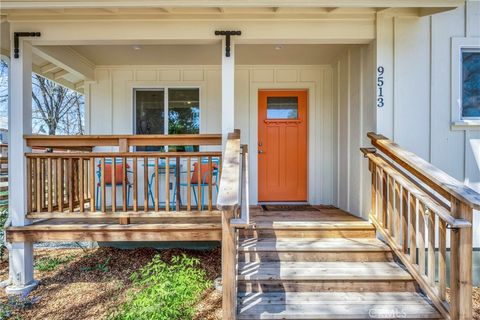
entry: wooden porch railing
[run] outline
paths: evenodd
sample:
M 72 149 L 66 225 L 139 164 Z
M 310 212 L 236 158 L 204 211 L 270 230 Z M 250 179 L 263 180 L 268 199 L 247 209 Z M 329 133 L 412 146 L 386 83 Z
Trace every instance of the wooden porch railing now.
M 405 266 L 414 277 L 420 286 L 446 319 L 472 319 L 472 209 L 480 209 L 480 195 L 474 191 L 414 154 L 405 150 L 384 136 L 369 132 L 368 136 L 376 148 L 363 148 L 362 151 L 369 160 L 369 168 L 372 174 L 371 187 L 371 220 Z M 447 262 L 448 240 L 450 240 L 450 276 L 447 280 Z M 450 283 L 450 300 L 447 299 L 447 283 Z
M 236 229 L 249 226 L 248 179 L 248 149 L 247 145 L 241 145 L 240 140 L 240 132 L 238 129 L 233 133 L 229 134 L 224 155 L 223 171 L 217 205 L 218 209 L 222 211 L 222 292 L 223 296 L 222 303 L 222 310 L 223 314 L 222 319 L 229 320 L 236 319 L 236 254 L 237 240 Z
M 25 137 L 28 146 L 36 148 L 59 149 L 63 151 L 26 153 L 27 165 L 28 218 L 67 218 L 110 217 L 121 218 L 121 222 L 128 223 L 128 217 L 145 217 L 164 216 L 166 212 L 175 210 L 175 216 L 192 211 L 213 211 L 215 202 L 214 193 L 221 176 L 222 156 L 221 151 L 159 152 L 153 151 L 131 152 L 130 146 L 190 146 L 189 149 L 217 146 L 220 151 L 221 139 L 221 135 L 186 135 L 156 136 L 147 135 L 143 136 L 31 136 Z M 119 150 L 106 152 L 94 150 L 98 147 L 113 147 Z

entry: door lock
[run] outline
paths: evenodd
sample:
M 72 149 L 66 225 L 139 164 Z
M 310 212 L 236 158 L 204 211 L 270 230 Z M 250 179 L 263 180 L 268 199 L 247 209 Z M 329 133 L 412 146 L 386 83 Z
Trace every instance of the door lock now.
M 259 155 L 260 154 L 263 154 L 265 152 L 262 150 L 258 150 Z
M 263 144 L 264 143 L 260 142 L 259 141 L 258 146 L 262 147 L 260 146 L 263 146 Z

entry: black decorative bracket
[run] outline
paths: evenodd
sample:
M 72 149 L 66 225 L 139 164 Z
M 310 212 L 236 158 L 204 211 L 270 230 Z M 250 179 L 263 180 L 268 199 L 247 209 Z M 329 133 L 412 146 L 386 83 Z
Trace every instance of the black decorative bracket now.
M 19 58 L 19 38 L 22 37 L 40 37 L 42 33 L 38 32 L 14 32 L 14 58 Z
M 215 31 L 215 35 L 224 36 L 226 37 L 225 48 L 225 55 L 226 57 L 230 57 L 230 50 L 231 52 L 230 43 L 230 37 L 233 36 L 237 36 L 241 35 L 241 31 Z

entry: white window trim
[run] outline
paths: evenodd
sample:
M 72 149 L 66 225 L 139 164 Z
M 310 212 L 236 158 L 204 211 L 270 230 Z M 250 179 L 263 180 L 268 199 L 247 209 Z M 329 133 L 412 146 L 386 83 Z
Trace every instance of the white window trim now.
M 462 50 L 467 49 L 480 50 L 480 37 L 461 37 L 463 38 L 453 37 L 451 41 L 451 122 L 452 120 L 451 126 L 452 130 L 480 130 L 480 118 L 462 118 L 462 54 Z

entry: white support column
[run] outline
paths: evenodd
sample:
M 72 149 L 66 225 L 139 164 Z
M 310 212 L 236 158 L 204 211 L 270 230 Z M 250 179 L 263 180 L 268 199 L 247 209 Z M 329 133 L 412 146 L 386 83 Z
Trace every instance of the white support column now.
M 223 146 L 224 148 L 227 140 L 228 133 L 233 132 L 235 123 L 234 122 L 234 98 L 235 100 L 234 91 L 235 67 L 235 51 L 234 38 L 232 35 L 230 42 L 230 57 L 226 57 L 225 53 L 225 49 L 226 37 L 223 37 L 222 44 L 222 137 Z
M 25 218 L 27 210 L 27 190 L 26 160 L 23 153 L 30 151 L 25 144 L 23 136 L 32 133 L 32 45 L 26 41 L 20 41 L 20 58 L 11 58 L 10 69 L 10 80 L 9 119 L 9 212 L 12 226 L 24 226 L 31 222 Z M 37 285 L 33 278 L 33 246 L 31 242 L 12 243 L 9 253 L 9 264 L 11 285 L 6 289 L 7 293 L 18 294 L 29 292 Z

